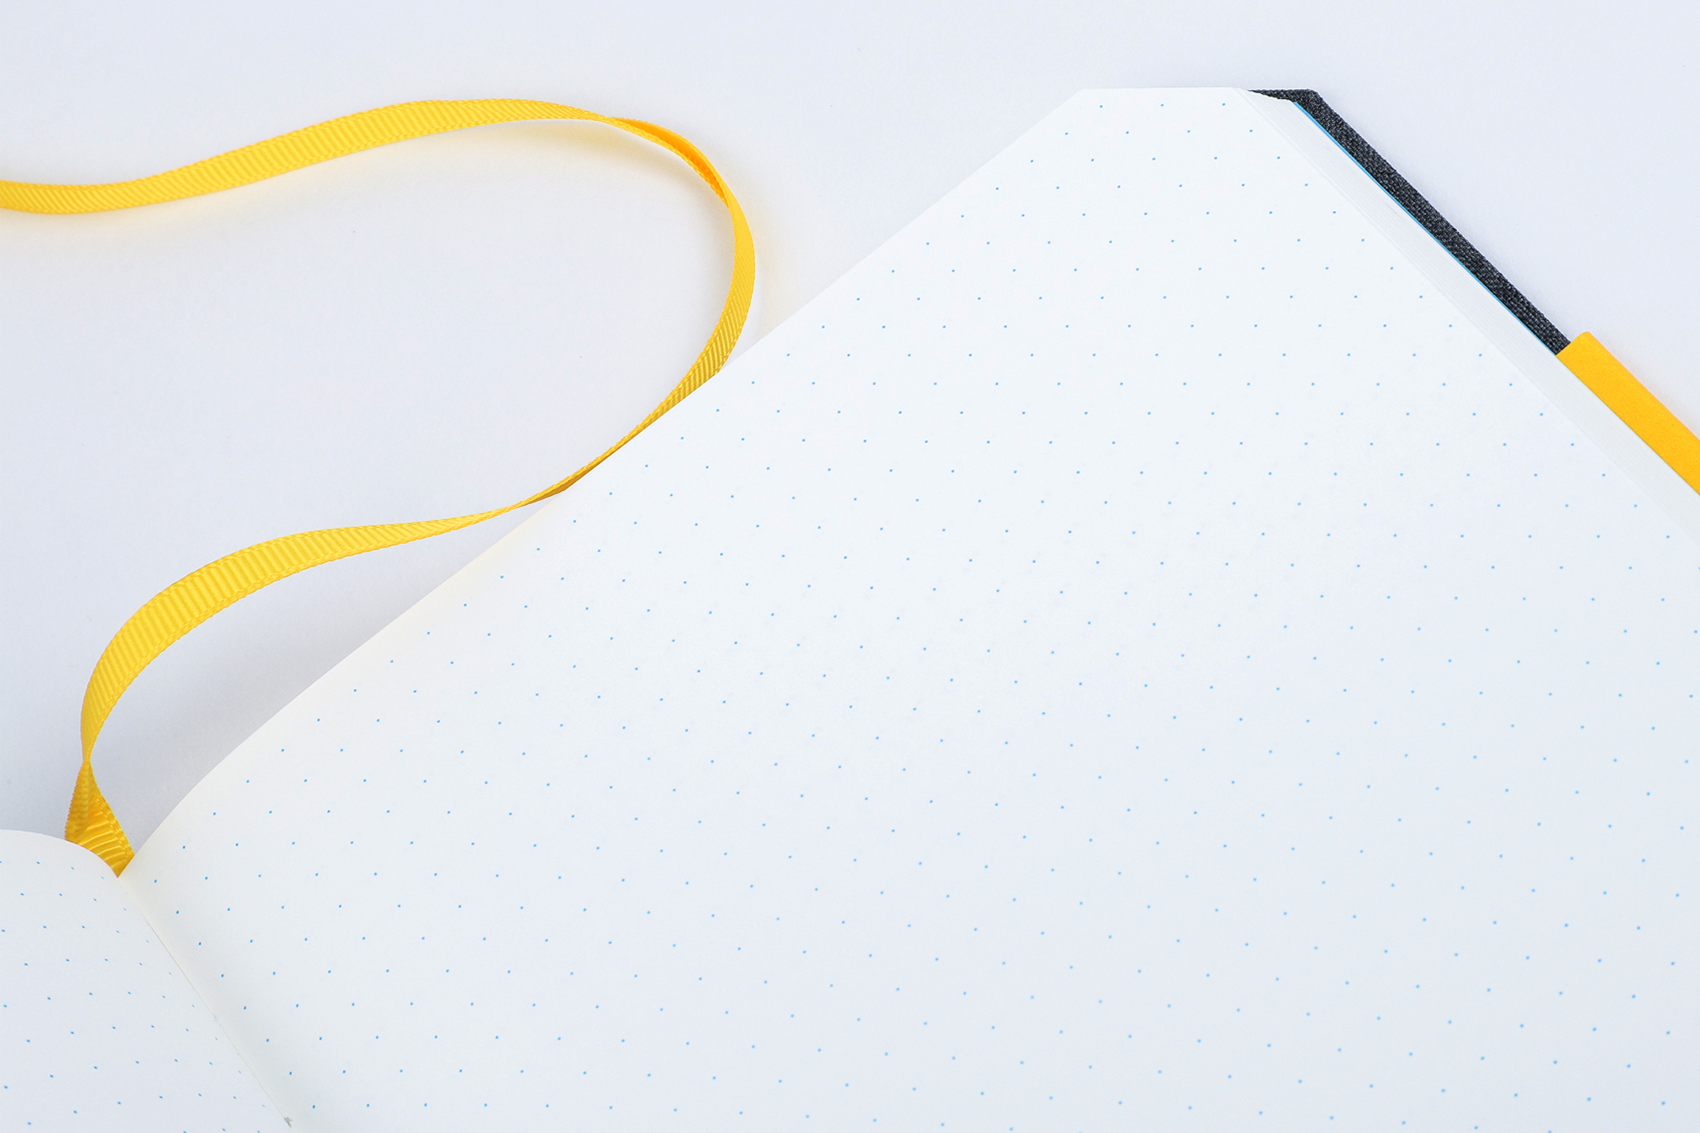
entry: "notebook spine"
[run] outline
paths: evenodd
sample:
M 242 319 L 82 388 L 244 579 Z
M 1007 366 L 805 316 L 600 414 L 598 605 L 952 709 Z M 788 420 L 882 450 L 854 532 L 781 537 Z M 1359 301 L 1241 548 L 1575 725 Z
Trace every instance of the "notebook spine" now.
M 1556 355 L 1571 341 L 1479 252 L 1431 204 L 1312 89 L 1272 89 L 1253 92 L 1295 103 L 1313 120 L 1527 328 Z

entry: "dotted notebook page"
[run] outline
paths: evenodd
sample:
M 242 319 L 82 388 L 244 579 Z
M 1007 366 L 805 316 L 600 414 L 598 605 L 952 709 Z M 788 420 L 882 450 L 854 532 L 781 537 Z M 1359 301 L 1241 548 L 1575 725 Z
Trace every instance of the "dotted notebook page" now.
M 285 1129 L 206 1009 L 104 862 L 78 845 L 32 833 L 0 830 L 0 1127 L 10 1130 L 278 1131 Z
M 123 878 L 297 1129 L 999 1128 L 1685 1128 L 1700 1120 L 1695 1075 L 1694 753 L 1700 745 L 1700 550 L 1237 91 L 1088 92 L 1065 105 L 631 445 L 350 657 L 235 752 L 161 826 Z

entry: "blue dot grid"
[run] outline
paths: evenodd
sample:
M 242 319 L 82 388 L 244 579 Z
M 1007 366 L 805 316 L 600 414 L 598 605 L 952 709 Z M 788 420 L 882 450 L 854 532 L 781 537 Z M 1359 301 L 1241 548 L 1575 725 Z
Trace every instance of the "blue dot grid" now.
M 1038 126 L 606 465 L 349 658 L 221 765 L 160 828 L 125 879 L 300 1127 L 467 1128 L 559 1122 L 579 1128 L 1534 1128 L 1678 1126 L 1694 1121 L 1691 873 L 1700 605 L 1695 547 L 1233 91 L 1085 92 Z
M 20 831 L 0 831 L 0 1128 L 23 1131 L 202 1130 L 255 1133 L 285 1128 L 215 1021 L 111 871 L 96 855 L 63 840 Z

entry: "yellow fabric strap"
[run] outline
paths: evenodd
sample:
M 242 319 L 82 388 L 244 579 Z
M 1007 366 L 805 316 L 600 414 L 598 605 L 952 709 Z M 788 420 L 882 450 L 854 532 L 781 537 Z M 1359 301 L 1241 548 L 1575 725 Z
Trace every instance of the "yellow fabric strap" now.
M 606 452 L 555 484 L 506 507 L 448 519 L 319 530 L 277 538 L 243 549 L 193 572 L 156 595 L 123 625 L 98 660 L 85 694 L 81 720 L 83 758 L 67 820 L 66 838 L 93 850 L 120 874 L 134 855 L 128 839 L 95 782 L 91 757 L 96 738 L 120 696 L 140 672 L 178 638 L 222 609 L 269 584 L 319 564 L 460 529 L 556 495 L 575 483 L 715 374 L 725 362 L 742 329 L 751 302 L 755 270 L 753 243 L 744 215 L 729 188 L 706 158 L 689 141 L 659 126 L 632 119 L 612 118 L 564 105 L 534 100 L 419 101 L 385 107 L 329 121 L 151 177 L 102 185 L 53 185 L 0 181 L 0 208 L 41 213 L 81 213 L 134 207 L 234 188 L 334 158 L 398 141 L 470 127 L 527 120 L 584 120 L 615 127 L 661 146 L 684 160 L 708 183 L 730 212 L 735 240 L 731 286 L 712 335 L 685 376 L 649 414 Z
M 1603 402 L 1696 491 L 1700 491 L 1700 440 L 1589 333 L 1584 332 L 1556 356 Z

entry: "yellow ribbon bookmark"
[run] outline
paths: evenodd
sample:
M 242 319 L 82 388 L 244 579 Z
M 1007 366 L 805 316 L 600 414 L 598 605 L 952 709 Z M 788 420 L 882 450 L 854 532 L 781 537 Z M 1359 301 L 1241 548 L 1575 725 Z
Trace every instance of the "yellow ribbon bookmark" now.
M 66 838 L 95 852 L 120 874 L 135 854 L 96 782 L 90 757 L 98 734 L 124 690 L 154 658 L 194 627 L 245 596 L 295 573 L 330 561 L 467 527 L 565 491 L 714 375 L 725 363 L 742 329 L 751 302 L 755 270 L 753 242 L 744 215 L 729 188 L 708 160 L 689 141 L 659 126 L 632 119 L 613 118 L 563 105 L 534 100 L 412 101 L 329 121 L 151 177 L 102 185 L 53 185 L 0 181 L 0 208 L 41 213 L 81 213 L 127 208 L 205 194 L 248 184 L 330 159 L 398 141 L 481 125 L 531 120 L 585 120 L 609 125 L 661 146 L 684 160 L 705 180 L 728 209 L 733 224 L 734 258 L 731 286 L 713 333 L 686 375 L 648 415 L 607 451 L 559 482 L 503 508 L 447 519 L 318 530 L 282 537 L 251 546 L 200 568 L 157 594 L 121 627 L 98 661 L 85 694 L 81 720 L 83 758 L 67 820 Z

